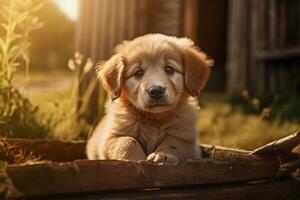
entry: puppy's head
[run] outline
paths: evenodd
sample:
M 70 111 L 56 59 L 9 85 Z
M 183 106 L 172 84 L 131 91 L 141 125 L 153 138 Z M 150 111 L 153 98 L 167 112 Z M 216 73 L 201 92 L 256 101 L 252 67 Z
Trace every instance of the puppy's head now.
M 108 92 L 113 100 L 120 97 L 127 100 L 133 105 L 140 110 L 155 113 L 163 112 L 172 109 L 179 101 L 182 96 L 186 94 L 193 96 L 197 96 L 207 83 L 210 72 L 210 67 L 214 62 L 208 59 L 206 55 L 194 46 L 194 44 L 190 39 L 173 37 L 160 34 L 151 34 L 139 37 L 131 41 L 126 41 L 116 47 L 116 54 L 106 62 L 98 66 L 98 74 L 106 91 Z

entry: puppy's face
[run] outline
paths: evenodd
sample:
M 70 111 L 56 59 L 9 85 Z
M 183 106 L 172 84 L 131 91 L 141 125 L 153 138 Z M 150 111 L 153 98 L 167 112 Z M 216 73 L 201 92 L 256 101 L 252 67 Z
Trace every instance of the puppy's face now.
M 152 112 L 162 112 L 171 109 L 178 101 L 184 90 L 184 78 L 183 65 L 182 65 L 180 53 L 175 51 L 171 46 L 166 43 L 155 43 L 147 41 L 138 42 L 137 44 L 132 44 L 131 49 L 129 45 L 126 56 L 127 66 L 125 71 L 124 86 L 124 91 L 130 102 L 138 108 L 145 111 Z
M 206 55 L 195 48 L 193 42 L 186 38 L 178 38 L 167 36 L 160 34 L 150 34 L 135 39 L 129 42 L 127 41 L 117 46 L 115 55 L 105 63 L 99 67 L 98 71 L 104 87 L 110 94 L 113 99 L 120 97 L 128 100 L 133 105 L 140 110 L 155 113 L 163 112 L 171 109 L 178 103 L 184 92 L 192 96 L 196 96 L 202 90 L 208 79 L 212 61 L 207 59 Z

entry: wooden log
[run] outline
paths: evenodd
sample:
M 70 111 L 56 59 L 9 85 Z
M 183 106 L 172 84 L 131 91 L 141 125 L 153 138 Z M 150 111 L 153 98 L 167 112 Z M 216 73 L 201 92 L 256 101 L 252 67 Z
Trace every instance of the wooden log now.
M 283 138 L 267 144 L 259 148 L 255 149 L 252 153 L 252 154 L 261 155 L 273 155 L 287 153 L 287 154 L 291 153 L 292 149 L 299 145 L 300 143 L 300 132 L 297 132 L 295 133 Z
M 72 194 L 60 196 L 52 196 L 45 199 L 52 200 L 96 200 L 100 199 L 105 200 L 110 200 L 114 199 L 117 200 L 130 199 L 147 200 L 151 199 L 170 200 L 176 199 L 185 200 L 195 199 L 216 200 L 222 200 L 226 199 L 235 200 L 250 200 L 248 199 L 264 200 L 268 199 L 277 200 L 287 199 L 292 200 L 296 200 L 300 199 L 300 186 L 299 181 L 292 179 L 286 179 L 288 180 L 272 181 L 256 184 L 225 184 L 210 186 L 201 186 L 178 188 L 149 190 L 137 191 L 115 192 L 102 193 L 90 194 Z
M 8 175 L 17 189 L 26 195 L 42 195 L 93 192 L 155 188 L 173 187 L 193 185 L 238 182 L 254 180 L 271 179 L 275 178 L 278 174 L 279 170 L 279 163 L 277 159 L 271 158 L 265 159 L 252 155 L 246 155 L 220 159 L 209 158 L 198 160 L 188 161 L 176 166 L 172 165 L 151 163 L 146 161 L 141 161 L 137 162 L 131 161 L 120 161 L 108 160 L 96 161 L 80 160 L 72 162 L 60 163 L 47 162 L 23 165 L 9 165 L 6 170 Z

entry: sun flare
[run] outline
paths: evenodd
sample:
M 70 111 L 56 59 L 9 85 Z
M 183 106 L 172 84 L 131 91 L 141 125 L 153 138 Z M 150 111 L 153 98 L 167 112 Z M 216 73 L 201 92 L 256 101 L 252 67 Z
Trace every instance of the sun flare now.
M 67 15 L 70 19 L 75 20 L 77 19 L 78 15 L 79 0 L 53 0 L 54 3 Z

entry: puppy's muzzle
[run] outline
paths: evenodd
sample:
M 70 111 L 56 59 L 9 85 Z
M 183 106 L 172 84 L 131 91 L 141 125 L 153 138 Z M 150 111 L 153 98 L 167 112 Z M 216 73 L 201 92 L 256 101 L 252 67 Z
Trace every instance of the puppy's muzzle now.
M 165 95 L 165 91 L 166 89 L 165 87 L 157 86 L 151 86 L 147 91 L 148 95 L 153 99 L 159 100 L 157 99 L 159 99 Z

